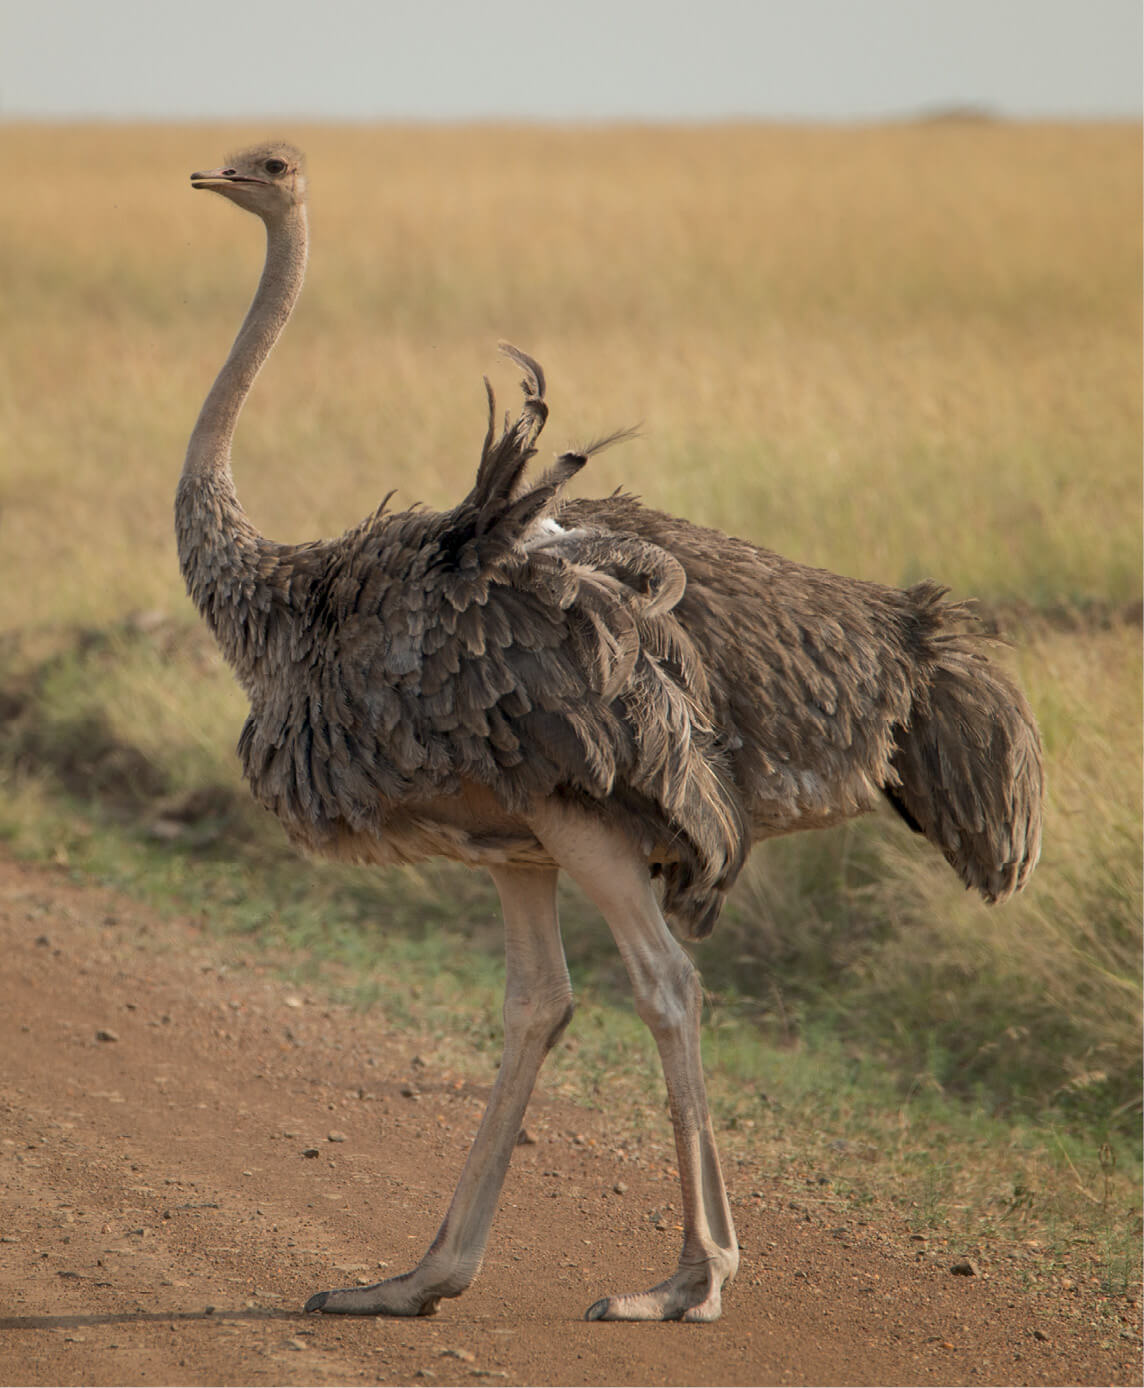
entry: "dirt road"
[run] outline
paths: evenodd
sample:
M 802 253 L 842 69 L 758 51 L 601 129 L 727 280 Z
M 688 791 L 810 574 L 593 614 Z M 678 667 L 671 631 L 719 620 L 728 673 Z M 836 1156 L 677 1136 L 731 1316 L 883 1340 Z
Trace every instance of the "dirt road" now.
M 1083 1287 L 1022 1290 L 1018 1265 L 982 1263 L 977 1276 L 952 1275 L 950 1251 L 911 1239 L 907 1229 L 826 1216 L 745 1164 L 728 1173 L 744 1248 L 743 1266 L 717 1326 L 585 1324 L 581 1314 L 603 1292 L 646 1287 L 675 1262 L 679 1197 L 667 1162 L 619 1148 L 600 1115 L 538 1097 L 510 1173 L 481 1279 L 434 1318 L 400 1321 L 305 1317 L 298 1310 L 311 1291 L 404 1270 L 432 1239 L 480 1112 L 485 1089 L 434 1064 L 428 1043 L 292 990 L 266 966 L 105 891 L 0 859 L 0 1380 L 5 1384 L 159 1384 L 500 1383 L 515 1384 L 1138 1383 L 1139 1346 L 1128 1323 L 1100 1317 Z

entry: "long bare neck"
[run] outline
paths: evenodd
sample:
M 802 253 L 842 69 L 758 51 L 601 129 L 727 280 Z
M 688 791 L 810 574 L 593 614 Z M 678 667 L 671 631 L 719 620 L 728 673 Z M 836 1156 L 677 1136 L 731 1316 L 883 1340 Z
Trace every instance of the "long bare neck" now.
M 230 464 L 231 444 L 240 411 L 259 372 L 289 318 L 301 290 L 307 258 L 308 235 L 305 208 L 299 205 L 281 218 L 267 224 L 267 256 L 258 288 L 229 354 L 205 400 L 189 442 L 174 509 L 180 566 L 190 595 L 211 628 L 225 655 L 246 685 L 251 681 L 258 657 L 265 648 L 268 626 L 276 606 L 290 591 L 288 550 L 262 538 L 246 517 L 235 493 Z
M 183 478 L 229 475 L 231 444 L 240 411 L 260 370 L 291 315 L 302 286 L 307 261 L 308 235 L 305 207 L 301 204 L 267 226 L 267 255 L 258 288 L 228 357 L 206 397 L 190 439 L 183 470 Z

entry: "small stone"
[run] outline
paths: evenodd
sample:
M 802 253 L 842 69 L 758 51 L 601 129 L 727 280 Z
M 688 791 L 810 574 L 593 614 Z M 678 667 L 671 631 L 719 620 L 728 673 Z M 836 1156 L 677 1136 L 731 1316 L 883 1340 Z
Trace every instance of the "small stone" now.
M 286 1342 L 288 1348 L 299 1351 L 304 1350 L 308 1347 L 304 1341 L 296 1337 L 292 1337 Z
M 302 1157 L 309 1159 L 317 1158 L 320 1154 L 319 1148 L 313 1147 L 308 1147 L 310 1148 L 303 1149 L 301 1153 Z
M 977 1264 L 971 1259 L 965 1259 L 952 1264 L 950 1270 L 952 1274 L 960 1276 L 980 1276 L 980 1270 Z
M 1049 1336 L 1044 1332 L 1038 1328 L 1033 1330 L 1033 1337 L 1040 1342 L 1049 1343 Z
M 120 1039 L 118 1033 L 109 1028 L 98 1028 L 95 1034 L 95 1040 L 102 1042 L 116 1042 Z
M 146 828 L 147 835 L 153 839 L 161 841 L 173 841 L 183 836 L 187 829 L 186 825 L 168 816 L 160 815 L 149 822 Z
M 628 1187 L 626 1183 L 622 1181 L 618 1181 L 613 1185 L 612 1189 L 615 1194 L 621 1195 L 627 1192 Z
M 407 1098 L 416 1099 L 420 1097 L 418 1089 L 410 1083 L 403 1085 L 400 1091 L 401 1095 Z
M 343 1143 L 348 1140 L 347 1135 L 343 1132 L 339 1130 L 331 1130 L 327 1135 L 327 1141 L 331 1143 Z
M 516 1140 L 516 1146 L 537 1145 L 537 1139 L 527 1128 L 521 1128 L 518 1133 Z
M 473 1363 L 476 1359 L 475 1353 L 466 1349 L 460 1348 L 445 1348 L 440 1351 L 441 1357 L 452 1357 L 460 1360 L 466 1363 Z
M 205 1305 L 203 1313 L 206 1316 L 212 1316 L 215 1312 L 216 1308 L 212 1305 Z

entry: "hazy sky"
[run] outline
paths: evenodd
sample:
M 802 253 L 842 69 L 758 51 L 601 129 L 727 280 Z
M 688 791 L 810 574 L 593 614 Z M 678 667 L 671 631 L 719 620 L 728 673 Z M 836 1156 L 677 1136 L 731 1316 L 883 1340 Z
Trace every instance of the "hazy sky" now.
M 557 120 L 766 118 L 860 120 L 966 105 L 1027 117 L 1140 116 L 1144 26 L 1139 0 L 537 0 L 0 0 L 0 118 L 205 119 L 277 117 L 371 120 L 553 119 Z

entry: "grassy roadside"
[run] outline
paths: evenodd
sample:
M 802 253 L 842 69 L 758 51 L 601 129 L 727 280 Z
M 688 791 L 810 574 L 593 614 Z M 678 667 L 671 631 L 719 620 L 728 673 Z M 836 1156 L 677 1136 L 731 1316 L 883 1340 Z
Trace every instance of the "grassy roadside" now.
M 941 859 L 888 815 L 868 817 L 827 833 L 799 835 L 758 847 L 711 943 L 696 950 L 709 991 L 781 1049 L 811 1031 L 834 1032 L 894 1075 L 1007 1114 L 1052 1111 L 1065 1123 L 1132 1136 L 1140 1106 L 1140 785 L 1139 627 L 1126 621 L 1080 634 L 1044 628 L 1021 648 L 1022 679 L 1042 717 L 1048 776 L 1045 848 L 1032 888 L 998 911 L 962 890 Z M 296 861 L 273 821 L 249 801 L 228 743 L 243 716 L 242 699 L 204 632 L 188 625 L 132 622 L 106 632 L 89 631 L 34 654 L 13 637 L 0 728 L 0 765 L 8 794 L 0 825 L 18 851 L 41 857 L 84 854 L 87 839 L 144 855 L 134 868 L 111 869 L 115 879 L 166 882 L 183 909 L 226 910 L 233 928 L 322 954 L 347 948 L 347 923 L 362 941 L 356 963 L 367 971 L 376 938 L 407 941 L 433 958 L 452 959 L 458 920 L 494 959 L 500 952 L 496 896 L 482 876 L 436 864 L 411 872 L 352 872 Z M 572 897 L 566 927 L 569 955 L 590 985 L 621 996 L 627 987 L 605 932 Z M 61 794 L 107 823 L 71 844 Z M 325 911 L 340 924 L 323 928 Z
M 801 1200 L 809 1188 L 818 1204 L 1000 1258 L 1036 1248 L 1038 1276 L 1082 1277 L 1113 1301 L 1134 1294 L 1139 1279 L 1140 1175 L 1136 945 L 1128 909 L 1135 889 L 1126 874 L 1131 827 L 1120 811 L 1088 826 L 1101 852 L 1120 851 L 1103 884 L 1074 879 L 1082 866 L 1051 847 L 1040 872 L 1047 884 L 1001 913 L 979 908 L 887 818 L 762 847 L 712 941 L 696 951 L 709 993 L 704 1042 L 716 1123 L 739 1169 L 784 1173 Z M 225 948 L 274 958 L 293 980 L 383 1014 L 390 1024 L 431 1035 L 456 1067 L 486 1074 L 500 1054 L 501 935 L 495 894 L 484 876 L 441 863 L 414 870 L 359 870 L 301 861 L 247 796 L 215 743 L 199 737 L 172 744 L 131 735 L 161 728 L 161 711 L 198 661 L 209 683 L 215 659 L 197 630 L 128 628 L 63 649 L 9 681 L 0 728 L 0 836 L 18 856 L 64 864 L 79 876 L 122 888 L 164 912 L 197 920 Z M 661 1083 L 651 1040 L 631 1011 L 622 970 L 602 924 L 572 889 L 561 903 L 568 951 L 580 1003 L 575 1025 L 547 1068 L 545 1083 L 579 1102 L 622 1110 L 632 1131 L 666 1140 Z M 1108 708 L 1093 707 L 1092 670 L 1136 661 L 1139 633 L 1131 626 L 1089 634 L 1072 696 L 1089 700 L 1089 735 L 1072 718 L 1066 747 L 1047 737 L 1055 787 L 1049 819 L 1076 813 L 1076 800 L 1124 809 L 1131 767 L 1095 801 L 1092 776 L 1111 773 L 1106 732 L 1129 680 L 1100 684 Z M 1047 632 L 1026 657 L 1059 677 L 1062 636 Z

